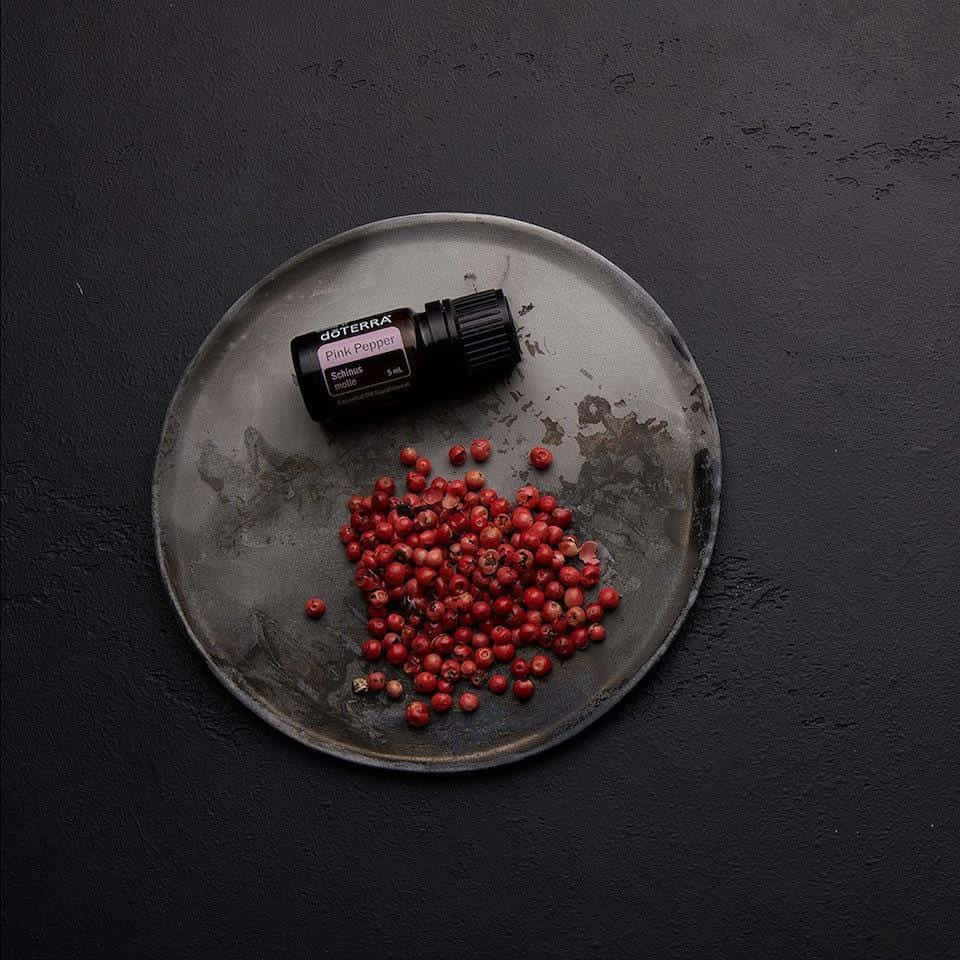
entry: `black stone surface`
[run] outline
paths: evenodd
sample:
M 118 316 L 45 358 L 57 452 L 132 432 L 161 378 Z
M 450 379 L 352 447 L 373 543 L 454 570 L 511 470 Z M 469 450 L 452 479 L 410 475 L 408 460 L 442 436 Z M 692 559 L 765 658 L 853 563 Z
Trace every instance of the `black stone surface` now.
M 7 957 L 592 956 L 942 957 L 956 951 L 959 872 L 957 542 L 960 135 L 960 10 L 955 3 L 473 4 L 32 4 L 11 0 L 3 13 L 3 954 Z M 385 216 L 436 209 L 478 209 L 538 222 L 590 244 L 639 279 L 671 314 L 698 361 L 717 404 L 725 446 L 724 512 L 714 565 L 686 629 L 649 680 L 608 716 L 568 744 L 517 767 L 467 777 L 427 778 L 364 770 L 309 752 L 263 724 L 222 689 L 181 634 L 154 565 L 148 502 L 154 449 L 168 397 L 200 340 L 237 294 L 290 254 L 346 227 Z

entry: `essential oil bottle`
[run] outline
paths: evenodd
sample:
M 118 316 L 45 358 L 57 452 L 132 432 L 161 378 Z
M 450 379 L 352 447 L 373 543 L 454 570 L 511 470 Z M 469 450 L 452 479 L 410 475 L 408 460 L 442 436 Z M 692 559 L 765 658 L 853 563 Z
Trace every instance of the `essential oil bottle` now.
M 510 371 L 521 358 L 516 328 L 508 302 L 502 290 L 496 288 L 457 298 L 430 301 L 419 314 L 408 308 L 394 309 L 298 336 L 290 342 L 294 369 L 307 411 L 314 420 L 331 423 L 365 415 L 428 394 L 492 378 Z

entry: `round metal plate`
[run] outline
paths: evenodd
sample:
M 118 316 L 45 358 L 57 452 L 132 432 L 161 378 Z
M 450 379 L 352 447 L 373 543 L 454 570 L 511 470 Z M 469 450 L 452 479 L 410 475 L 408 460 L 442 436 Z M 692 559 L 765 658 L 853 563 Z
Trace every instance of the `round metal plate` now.
M 710 557 L 719 514 L 720 448 L 718 428 L 706 386 L 675 327 L 647 293 L 612 263 L 571 239 L 530 224 L 486 215 L 434 213 L 375 222 L 332 238 L 288 261 L 243 296 L 214 328 L 187 369 L 168 410 L 155 467 L 153 509 L 158 556 L 163 578 L 189 635 L 225 686 L 267 722 L 311 747 L 365 764 L 425 771 L 469 770 L 514 761 L 565 740 L 602 714 L 628 692 L 666 649 L 696 594 Z M 350 493 L 369 490 L 383 472 L 403 476 L 396 454 L 409 441 L 443 470 L 449 445 L 479 436 L 492 438 L 495 454 L 485 467 L 491 486 L 510 493 L 529 478 L 575 508 L 575 531 L 602 544 L 605 579 L 620 588 L 624 602 L 608 621 L 609 639 L 558 665 L 528 704 L 484 693 L 478 712 L 439 717 L 424 731 L 409 730 L 398 705 L 378 696 L 354 697 L 350 681 L 367 670 L 357 655 L 366 617 L 336 533 Z M 383 417 L 375 423 L 330 433 L 308 419 L 291 374 L 290 337 L 336 322 L 490 287 L 504 288 L 519 324 L 524 360 L 507 381 L 471 396 Z M 551 471 L 531 477 L 526 453 L 540 442 L 556 452 Z M 303 599 L 314 592 L 326 597 L 329 613 L 317 623 L 302 616 Z

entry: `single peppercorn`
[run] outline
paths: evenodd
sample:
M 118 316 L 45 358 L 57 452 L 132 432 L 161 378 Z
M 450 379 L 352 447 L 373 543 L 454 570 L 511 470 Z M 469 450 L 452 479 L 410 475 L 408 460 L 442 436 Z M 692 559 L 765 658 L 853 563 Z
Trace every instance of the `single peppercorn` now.
M 400 451 L 399 458 L 401 463 L 408 468 L 413 468 L 418 458 L 418 452 L 414 447 L 409 445 L 404 447 Z
M 410 471 L 406 477 L 406 489 L 412 493 L 421 493 L 426 487 L 426 480 L 424 475 L 416 471 Z
M 599 565 L 585 566 L 581 573 L 581 583 L 584 588 L 591 589 L 596 586 L 599 581 L 600 575 L 600 569 Z
M 585 609 L 585 614 L 588 621 L 593 622 L 598 622 L 603 619 L 604 613 L 604 608 L 598 603 L 590 603 Z
M 400 699 L 404 693 L 404 688 L 402 682 L 396 679 L 392 679 L 387 681 L 385 689 L 388 697 L 395 700 Z
M 489 677 L 487 686 L 491 693 L 497 694 L 501 694 L 505 692 L 508 686 L 508 682 L 507 677 L 501 674 L 494 674 Z
M 602 643 L 606 638 L 606 629 L 601 623 L 592 623 L 587 629 L 587 635 L 591 643 Z
M 485 462 L 490 456 L 492 451 L 491 442 L 487 439 L 475 439 L 470 446 L 470 452 L 473 459 L 477 462 Z
M 408 725 L 413 728 L 417 729 L 425 727 L 429 722 L 430 716 L 429 707 L 422 701 L 415 701 L 408 704 L 405 711 L 405 718 Z
M 545 470 L 549 468 L 553 461 L 553 455 L 547 448 L 540 446 L 536 446 L 531 449 L 529 458 L 532 465 L 539 470 Z
M 522 702 L 528 700 L 533 696 L 535 689 L 534 682 L 528 679 L 516 679 L 513 683 L 513 692 L 516 699 Z
M 467 459 L 467 451 L 465 447 L 461 445 L 455 445 L 450 447 L 448 454 L 449 461 L 454 467 L 459 467 L 465 464 Z
M 323 616 L 326 611 L 326 603 L 319 597 L 311 597 L 306 602 L 304 608 L 306 616 L 312 619 L 317 619 Z
M 476 492 L 485 486 L 486 480 L 485 476 L 482 471 L 474 469 L 466 472 L 464 480 L 468 490 Z
M 479 668 L 484 670 L 490 668 L 495 663 L 495 656 L 493 648 L 489 647 L 483 647 L 475 650 L 473 658 Z
M 553 638 L 552 648 L 558 657 L 565 659 L 572 657 L 575 652 L 575 647 L 571 638 L 569 635 L 561 635 Z
M 530 671 L 530 668 L 528 662 L 522 658 L 517 658 L 510 664 L 510 671 L 513 676 L 519 678 L 523 678 L 527 676 Z
M 476 694 L 469 692 L 465 692 L 460 695 L 458 701 L 459 709 L 465 712 L 473 712 L 479 707 L 479 699 Z
M 381 658 L 382 654 L 382 645 L 380 641 L 372 637 L 366 639 L 361 646 L 361 654 L 366 661 L 375 662 Z
M 386 676 L 382 671 L 376 671 L 368 674 L 366 678 L 368 689 L 374 692 L 378 692 L 384 689 L 387 681 Z
M 530 673 L 539 678 L 547 675 L 552 670 L 552 662 L 549 657 L 544 654 L 535 654 L 530 661 Z
M 453 702 L 453 698 L 449 693 L 443 692 L 435 692 L 431 698 L 431 706 L 434 711 L 438 713 L 446 713 L 452 708 Z
M 388 662 L 396 666 L 403 664 L 408 659 L 408 648 L 400 642 L 396 642 L 387 647 L 386 656 Z
M 421 671 L 414 676 L 414 689 L 419 693 L 428 694 L 436 691 L 437 682 L 437 678 L 436 674 L 426 671 Z
M 619 605 L 620 599 L 620 594 L 615 588 L 607 586 L 601 589 L 597 596 L 597 602 L 606 610 L 613 610 Z
M 588 632 L 585 628 L 581 627 L 572 630 L 569 635 L 571 641 L 574 645 L 575 649 L 582 650 L 586 648 L 589 644 Z

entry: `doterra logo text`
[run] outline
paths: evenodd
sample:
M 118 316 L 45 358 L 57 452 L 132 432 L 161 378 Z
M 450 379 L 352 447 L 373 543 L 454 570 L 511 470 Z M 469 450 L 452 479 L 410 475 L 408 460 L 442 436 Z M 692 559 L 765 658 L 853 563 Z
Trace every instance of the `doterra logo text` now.
M 392 320 L 390 313 L 379 317 L 372 317 L 325 330 L 320 333 L 320 341 L 325 342 L 359 334 L 368 331 L 377 329 L 383 326 L 391 324 Z

